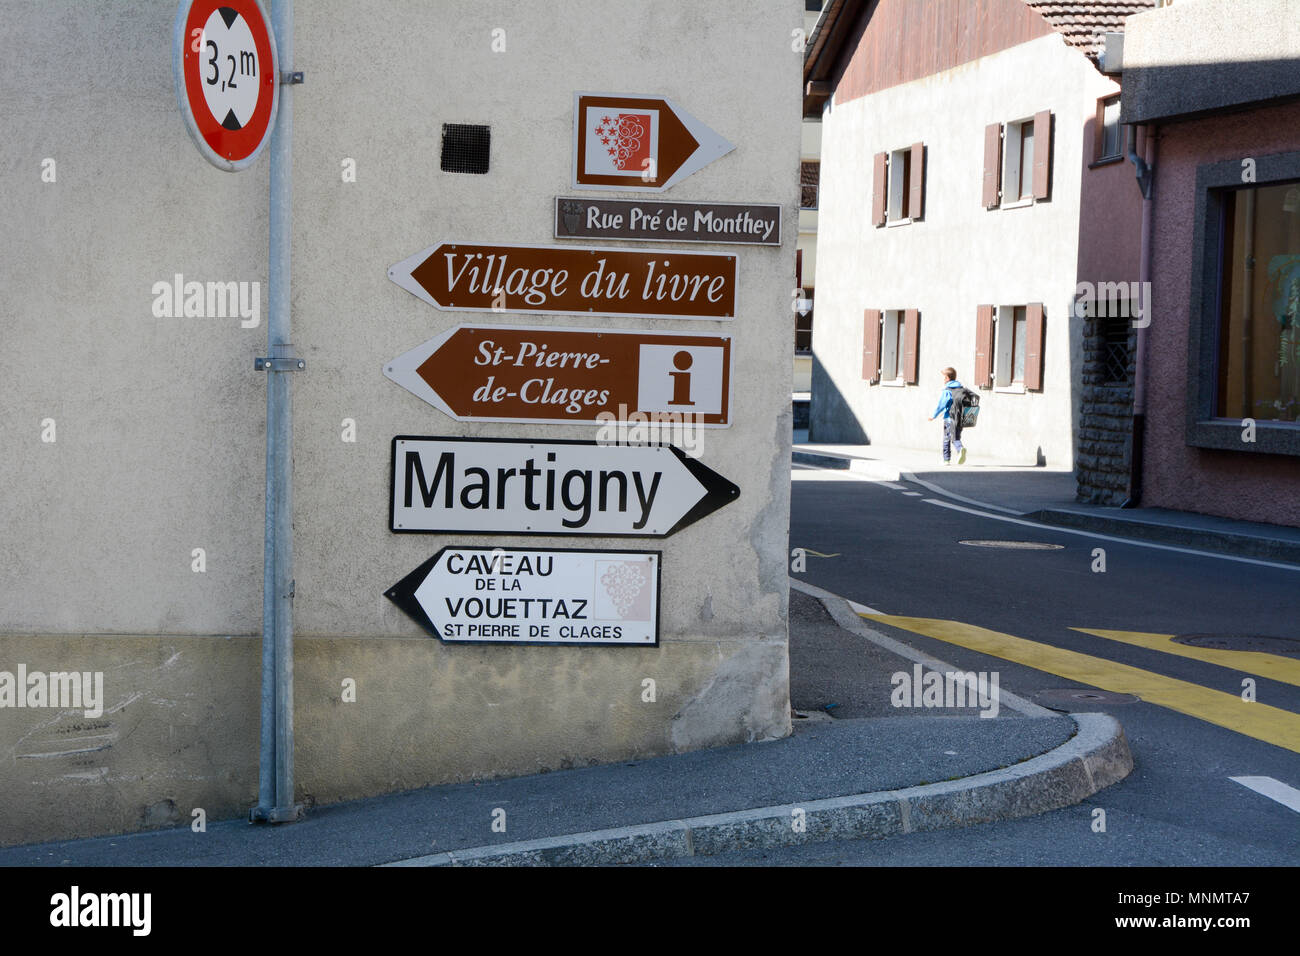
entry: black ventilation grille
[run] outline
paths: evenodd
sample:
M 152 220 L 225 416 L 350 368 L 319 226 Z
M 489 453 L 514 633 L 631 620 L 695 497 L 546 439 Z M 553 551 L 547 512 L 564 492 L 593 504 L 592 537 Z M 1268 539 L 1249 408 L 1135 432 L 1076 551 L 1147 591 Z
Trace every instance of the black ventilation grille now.
M 444 124 L 441 155 L 441 169 L 446 172 L 459 173 L 484 174 L 488 172 L 490 153 L 490 127 L 481 125 Z

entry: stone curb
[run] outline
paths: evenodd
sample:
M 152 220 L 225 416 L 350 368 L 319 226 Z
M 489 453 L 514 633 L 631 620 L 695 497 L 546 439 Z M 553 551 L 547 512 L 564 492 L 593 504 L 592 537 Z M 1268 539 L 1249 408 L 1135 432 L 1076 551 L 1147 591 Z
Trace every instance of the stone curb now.
M 898 468 L 877 460 L 806 451 L 792 450 L 792 463 L 809 465 L 836 470 L 846 470 L 879 480 L 896 481 L 900 480 L 900 472 Z
M 395 861 L 386 866 L 507 865 L 543 866 L 625 864 L 689 856 L 703 856 L 744 849 L 781 847 L 838 839 L 878 838 L 1018 818 L 1076 804 L 1128 775 L 1134 764 L 1120 723 L 1106 714 L 1071 714 L 1078 731 L 1069 741 L 1046 753 L 1006 768 L 951 781 L 896 790 L 861 794 L 491 846 L 482 846 Z
M 1300 564 L 1300 543 L 1283 539 L 1275 539 L 1254 535 L 1145 521 L 1139 517 L 1123 518 L 1059 509 L 1045 509 L 1023 516 L 1028 519 L 1045 524 L 1143 539 L 1155 542 L 1247 557 Z

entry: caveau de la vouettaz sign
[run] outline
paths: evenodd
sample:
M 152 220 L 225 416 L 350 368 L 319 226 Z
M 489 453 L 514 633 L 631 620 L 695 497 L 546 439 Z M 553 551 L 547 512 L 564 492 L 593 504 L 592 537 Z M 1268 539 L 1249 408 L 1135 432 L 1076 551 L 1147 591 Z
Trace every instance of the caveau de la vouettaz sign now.
M 710 319 L 732 319 L 735 315 L 737 259 L 732 255 L 666 250 L 650 252 L 570 246 L 472 244 L 438 243 L 392 266 L 388 273 L 392 281 L 433 306 L 445 310 L 495 312 L 538 312 L 552 314 Z
M 660 553 L 645 551 L 602 551 L 559 549 L 494 549 L 450 546 L 443 549 L 385 592 L 386 596 L 429 633 L 447 643 L 510 643 L 624 646 L 657 646 L 658 640 Z
M 393 438 L 390 527 L 396 533 L 447 533 L 666 537 L 739 498 L 739 487 L 672 445 L 602 443 L 597 441 L 463 438 L 399 436 Z
M 681 421 L 709 427 L 730 424 L 731 337 L 704 334 L 613 330 L 460 325 L 386 363 L 385 376 L 456 420 L 532 423 L 602 423 L 610 421 Z
M 777 205 L 677 202 L 658 200 L 615 200 L 556 197 L 554 236 L 560 239 L 621 239 L 672 242 L 700 242 L 730 244 L 781 245 L 781 207 Z

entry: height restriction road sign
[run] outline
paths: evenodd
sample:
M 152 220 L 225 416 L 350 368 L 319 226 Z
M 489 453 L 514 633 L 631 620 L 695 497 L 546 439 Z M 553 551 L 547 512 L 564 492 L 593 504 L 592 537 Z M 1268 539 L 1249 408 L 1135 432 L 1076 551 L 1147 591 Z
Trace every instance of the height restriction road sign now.
M 663 191 L 732 150 L 735 146 L 666 97 L 596 93 L 574 93 L 573 186 L 591 189 L 630 191 Z
M 250 165 L 268 142 L 275 120 L 279 99 L 278 62 L 275 40 L 261 0 L 181 0 L 174 25 L 173 70 L 178 102 L 190 134 L 201 154 L 218 168 L 236 172 Z
M 531 423 L 603 423 L 613 420 L 687 422 L 703 426 L 725 426 L 730 423 L 731 337 L 694 333 L 671 333 L 613 330 L 464 325 L 451 329 L 385 364 L 385 376 L 456 420 Z

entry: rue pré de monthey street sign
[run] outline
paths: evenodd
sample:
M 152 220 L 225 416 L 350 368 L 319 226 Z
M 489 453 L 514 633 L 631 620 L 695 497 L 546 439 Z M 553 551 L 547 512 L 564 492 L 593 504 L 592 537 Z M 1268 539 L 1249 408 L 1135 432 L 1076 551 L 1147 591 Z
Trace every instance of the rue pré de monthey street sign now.
M 666 201 L 659 197 L 630 200 L 562 196 L 555 199 L 554 238 L 561 239 L 627 240 L 780 246 L 781 242 L 781 206 L 777 204 L 744 204 Z
M 183 0 L 178 6 L 173 38 L 173 74 L 178 102 L 188 130 L 200 153 L 215 166 L 227 171 L 240 171 L 252 163 L 270 139 L 279 102 L 279 78 L 276 42 L 263 4 L 257 0 Z
M 479 325 L 459 325 L 388 362 L 384 369 L 386 377 L 458 421 L 603 424 L 613 421 L 673 421 L 708 427 L 729 426 L 732 371 L 731 336 L 623 330 Z
M 739 498 L 740 488 L 675 446 L 666 444 L 608 444 L 595 441 L 433 437 L 400 435 L 393 438 L 389 529 L 397 533 L 437 533 L 667 537 Z
M 519 643 L 561 645 L 658 646 L 660 552 L 467 547 L 447 546 L 386 591 L 385 595 L 430 634 L 447 643 Z
M 582 189 L 661 192 L 735 149 L 735 146 L 666 96 L 580 92 L 574 94 L 573 187 Z
M 652 252 L 589 247 L 440 242 L 408 257 L 387 270 L 391 280 L 422 300 L 442 310 L 539 313 L 586 316 L 636 316 L 656 318 L 731 319 L 735 317 L 737 257 L 733 255 L 660 249 Z

